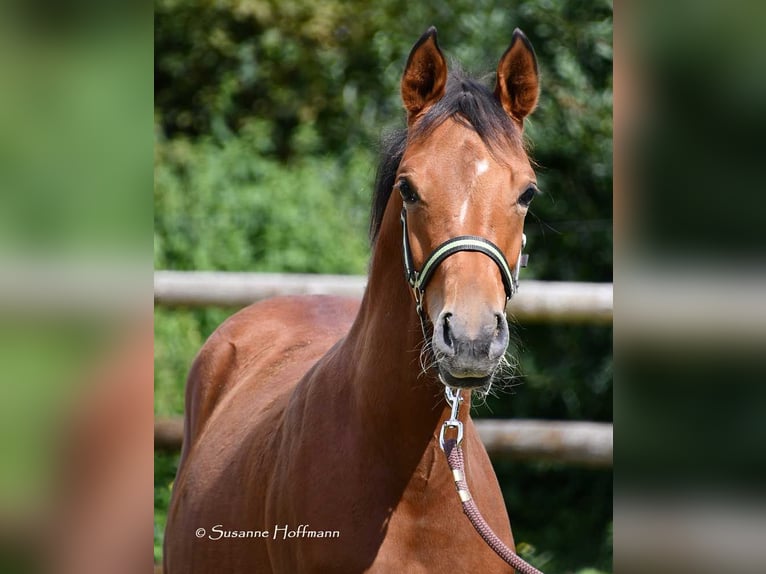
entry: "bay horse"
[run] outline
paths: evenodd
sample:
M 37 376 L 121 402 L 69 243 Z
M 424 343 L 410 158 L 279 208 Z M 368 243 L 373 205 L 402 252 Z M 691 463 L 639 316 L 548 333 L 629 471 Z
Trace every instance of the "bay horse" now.
M 449 73 L 432 27 L 412 47 L 400 84 L 408 127 L 391 141 L 378 170 L 371 220 L 372 253 L 367 287 L 361 301 L 325 296 L 285 297 L 258 302 L 232 316 L 212 334 L 195 359 L 187 381 L 184 442 L 165 532 L 164 567 L 166 574 L 424 572 L 513 572 L 483 542 L 463 516 L 451 474 L 437 441 L 441 423 L 451 412 L 442 395 L 445 385 L 467 392 L 488 387 L 500 368 L 510 338 L 504 309 L 514 287 L 522 244 L 524 215 L 537 191 L 535 176 L 522 141 L 523 120 L 536 106 L 539 92 L 537 63 L 531 44 L 518 28 L 498 65 L 494 91 L 460 73 Z M 497 479 L 467 409 L 463 409 L 465 467 L 474 497 L 491 528 L 512 547 L 510 525 Z

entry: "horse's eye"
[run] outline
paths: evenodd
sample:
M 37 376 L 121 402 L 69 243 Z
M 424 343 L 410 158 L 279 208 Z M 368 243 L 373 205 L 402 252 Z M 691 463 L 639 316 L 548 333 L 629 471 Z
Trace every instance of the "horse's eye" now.
M 398 180 L 396 185 L 401 195 L 404 202 L 412 204 L 417 202 L 420 198 L 414 188 L 406 178 L 402 178 Z
M 537 188 L 531 184 L 520 196 L 518 199 L 519 204 L 525 207 L 530 205 L 535 196 L 537 192 Z

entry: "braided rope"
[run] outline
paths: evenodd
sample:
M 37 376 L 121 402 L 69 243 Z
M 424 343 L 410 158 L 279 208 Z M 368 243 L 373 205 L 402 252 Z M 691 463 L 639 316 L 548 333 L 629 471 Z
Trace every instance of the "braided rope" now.
M 517 555 L 494 533 L 483 517 L 470 494 L 465 476 L 463 453 L 455 439 L 449 439 L 444 442 L 444 451 L 447 456 L 447 461 L 452 471 L 458 493 L 460 497 L 464 512 L 476 530 L 495 553 L 518 572 L 522 574 L 543 574 Z

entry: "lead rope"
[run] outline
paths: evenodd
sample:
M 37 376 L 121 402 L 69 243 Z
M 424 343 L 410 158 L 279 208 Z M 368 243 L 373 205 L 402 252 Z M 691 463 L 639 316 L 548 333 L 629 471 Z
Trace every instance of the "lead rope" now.
M 522 574 L 544 574 L 528 563 L 511 550 L 492 530 L 480 512 L 469 491 L 465 475 L 463 454 L 460 446 L 463 436 L 463 424 L 458 419 L 459 404 L 464 400 L 460 395 L 460 390 L 445 386 L 445 392 L 447 400 L 451 407 L 450 419 L 446 420 L 442 427 L 439 439 L 441 447 L 446 456 L 448 464 L 451 468 L 457 491 L 460 498 L 464 513 L 481 537 L 495 553 L 518 572 Z M 449 430 L 455 430 L 457 434 L 456 438 L 445 439 L 445 433 Z

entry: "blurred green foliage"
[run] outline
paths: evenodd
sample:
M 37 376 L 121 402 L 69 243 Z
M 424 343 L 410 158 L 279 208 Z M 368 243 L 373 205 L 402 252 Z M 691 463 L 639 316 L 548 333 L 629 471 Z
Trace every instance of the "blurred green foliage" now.
M 404 125 L 398 85 L 409 48 L 429 25 L 436 25 L 444 54 L 488 82 L 515 26 L 522 28 L 535 46 L 543 88 L 539 107 L 526 127 L 543 195 L 536 200 L 527 222 L 530 265 L 521 276 L 550 280 L 612 281 L 612 5 L 611 1 L 537 0 L 511 4 L 489 0 L 411 3 L 403 0 L 310 2 L 303 0 L 155 0 L 155 268 L 162 269 L 253 270 L 364 274 L 368 257 L 367 222 L 378 140 L 384 131 Z M 500 460 L 495 462 L 521 552 L 548 573 L 611 571 L 611 472 Z M 487 400 L 475 415 L 610 421 L 612 414 L 611 327 L 560 325 L 524 325 L 516 328 L 521 383 Z M 155 409 L 160 416 L 182 414 L 184 381 L 190 362 L 204 340 L 233 309 L 155 310 Z M 177 458 L 157 454 L 155 557 L 160 556 L 167 500 Z
M 184 137 L 159 143 L 156 152 L 155 190 L 155 265 L 161 269 L 278 270 L 297 272 L 360 273 L 364 271 L 368 253 L 367 228 L 369 185 L 372 175 L 372 156 L 368 150 L 349 152 L 342 161 L 329 157 L 302 155 L 285 164 L 270 157 L 265 122 L 253 122 L 236 138 L 228 138 L 220 144 L 205 138 L 193 142 Z
M 146 67 L 151 60 L 150 41 L 143 28 L 134 29 L 135 15 L 126 16 L 116 25 L 112 15 L 96 29 L 56 21 L 57 26 L 47 27 L 44 18 L 27 2 L 0 3 L 0 67 L 3 71 L 3 87 L 0 91 L 0 257 L 87 257 L 134 258 L 150 245 L 151 205 L 148 194 L 151 184 L 151 80 L 147 78 Z

